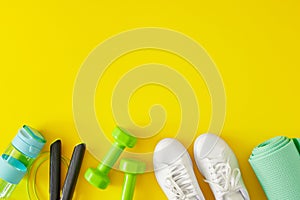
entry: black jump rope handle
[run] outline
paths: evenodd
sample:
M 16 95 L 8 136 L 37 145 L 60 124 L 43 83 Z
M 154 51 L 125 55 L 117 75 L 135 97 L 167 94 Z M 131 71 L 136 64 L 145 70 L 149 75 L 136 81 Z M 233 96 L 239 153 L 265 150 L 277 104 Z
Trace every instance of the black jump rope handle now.
M 70 200 L 72 199 L 75 188 L 80 171 L 86 147 L 85 144 L 81 144 L 77 145 L 74 149 L 69 167 L 67 173 L 62 191 L 62 197 L 60 198 L 61 175 L 61 141 L 57 139 L 50 147 L 50 200 Z
M 58 140 L 51 144 L 50 149 L 50 186 L 49 190 L 50 194 L 50 200 L 59 200 L 60 198 L 61 177 L 61 142 L 62 141 Z
M 68 169 L 64 184 L 62 191 L 62 195 L 61 200 L 70 200 L 72 199 L 75 188 L 80 171 L 86 147 L 85 144 L 78 144 L 74 149 L 71 160 L 70 165 Z

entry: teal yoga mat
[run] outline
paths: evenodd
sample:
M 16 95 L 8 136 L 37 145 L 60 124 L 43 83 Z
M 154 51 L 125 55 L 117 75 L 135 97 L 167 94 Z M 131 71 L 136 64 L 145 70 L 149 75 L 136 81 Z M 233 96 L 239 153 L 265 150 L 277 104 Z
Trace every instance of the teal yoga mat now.
M 250 156 L 249 161 L 263 189 L 269 200 L 300 200 L 300 139 L 291 139 L 282 136 L 278 136 L 267 141 L 259 145 L 252 151 L 252 155 Z

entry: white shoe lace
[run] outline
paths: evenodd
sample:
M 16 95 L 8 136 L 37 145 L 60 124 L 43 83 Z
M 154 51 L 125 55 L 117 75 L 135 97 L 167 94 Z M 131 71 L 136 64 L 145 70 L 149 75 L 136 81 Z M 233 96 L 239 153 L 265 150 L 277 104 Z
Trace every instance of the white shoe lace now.
M 232 170 L 229 163 L 229 158 L 225 163 L 223 160 L 223 162 L 217 159 L 211 159 L 210 162 L 208 169 L 210 174 L 210 179 L 212 180 L 206 180 L 204 181 L 212 185 L 213 186 L 217 193 L 218 198 L 222 198 L 226 195 L 239 191 L 241 187 L 239 183 L 241 177 L 241 173 L 239 168 L 236 168 Z
M 176 200 L 200 200 L 200 198 L 197 194 L 196 190 L 193 184 L 192 180 L 185 167 L 182 164 L 178 164 L 173 166 L 170 168 L 169 174 L 165 181 L 166 181 L 166 185 L 171 191 L 175 196 Z

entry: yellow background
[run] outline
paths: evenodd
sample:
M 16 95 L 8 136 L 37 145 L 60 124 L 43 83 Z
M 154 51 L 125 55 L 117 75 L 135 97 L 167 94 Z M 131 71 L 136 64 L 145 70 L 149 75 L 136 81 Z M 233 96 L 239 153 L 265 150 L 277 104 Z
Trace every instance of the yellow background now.
M 73 146 L 80 142 L 73 119 L 72 106 L 72 93 L 75 80 L 81 64 L 92 49 L 109 37 L 123 31 L 139 27 L 151 26 L 169 28 L 179 31 L 193 38 L 205 48 L 217 65 L 224 81 L 227 99 L 227 114 L 222 136 L 234 150 L 239 159 L 243 176 L 252 199 L 266 199 L 262 190 L 247 160 L 254 146 L 271 137 L 281 135 L 292 137 L 299 136 L 300 128 L 299 124 L 300 102 L 299 88 L 300 62 L 299 58 L 300 32 L 299 22 L 300 12 L 300 2 L 295 0 L 281 1 L 277 0 L 257 1 L 161 1 L 157 0 L 149 1 L 36 1 L 29 0 L 25 1 L 0 1 L 0 59 L 1 63 L 0 74 L 1 100 L 0 152 L 3 151 L 23 124 L 28 124 L 40 130 L 48 139 L 47 151 L 50 143 L 60 137 L 63 142 L 63 154 L 70 158 Z M 87 152 L 76 191 L 78 199 L 119 199 L 123 177 L 122 173 L 115 171 L 111 172 L 112 184 L 104 191 L 93 188 L 83 178 L 83 173 L 88 167 L 97 165 L 97 161 Z M 134 199 L 165 199 L 164 195 L 157 184 L 153 173 L 139 176 Z M 136 108 L 132 108 L 133 118 L 141 124 L 148 122 L 144 112 L 140 113 L 138 107 L 143 106 L 140 99 L 149 99 L 154 102 L 158 100 L 152 98 L 154 94 L 165 92 L 146 87 L 146 92 L 136 96 Z M 213 199 L 208 186 L 201 180 L 203 179 L 196 170 L 197 177 L 207 199 Z M 12 199 L 24 199 L 25 186 L 23 182 L 18 188 Z M 47 193 L 48 171 L 44 170 L 39 186 Z M 101 122 L 109 135 L 114 125 L 110 119 L 106 122 L 104 117 Z M 194 89 L 199 78 L 187 70 L 186 74 Z M 171 134 L 179 119 L 175 115 L 173 121 L 174 128 L 170 125 L 165 131 Z M 198 136 L 205 131 L 205 125 L 199 127 Z M 143 56 L 136 58 L 132 57 L 128 61 L 128 65 Z M 202 104 L 204 112 L 208 112 L 206 104 Z M 155 144 L 151 142 L 146 148 L 153 148 Z M 172 63 L 171 58 L 167 56 L 163 59 Z M 208 118 L 203 118 L 204 124 L 208 122 Z M 109 76 L 118 76 L 117 71 Z M 177 103 L 169 104 L 170 109 Z M 166 94 L 166 98 L 174 98 L 170 95 Z M 181 68 L 175 63 L 174 67 Z M 188 150 L 192 152 L 192 147 Z

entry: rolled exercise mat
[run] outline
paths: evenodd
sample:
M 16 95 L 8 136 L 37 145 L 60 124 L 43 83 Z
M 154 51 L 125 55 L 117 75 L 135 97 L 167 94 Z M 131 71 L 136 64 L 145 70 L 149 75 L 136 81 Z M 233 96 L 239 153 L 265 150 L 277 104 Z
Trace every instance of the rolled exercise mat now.
M 267 141 L 259 145 L 252 151 L 252 155 L 250 156 L 249 161 L 263 189 L 269 200 L 300 200 L 300 139 L 291 139 L 282 136 L 278 136 Z

